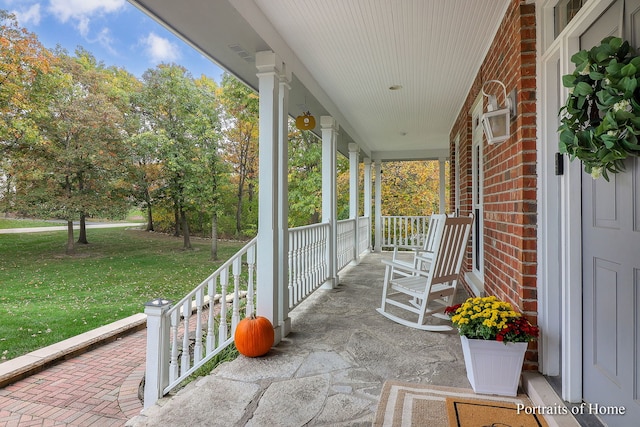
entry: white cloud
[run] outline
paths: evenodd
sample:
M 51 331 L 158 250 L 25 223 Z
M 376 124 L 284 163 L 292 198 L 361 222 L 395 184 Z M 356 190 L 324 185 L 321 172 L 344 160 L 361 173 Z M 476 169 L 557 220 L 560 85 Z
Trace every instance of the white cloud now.
M 50 4 L 49 9 L 58 19 L 64 23 L 71 18 L 79 18 L 84 17 L 89 18 L 92 16 L 100 14 L 117 12 L 125 6 L 125 0 L 50 0 Z
M 140 42 L 144 48 L 147 55 L 155 64 L 163 62 L 168 62 L 177 61 L 180 57 L 179 46 L 167 39 L 159 36 L 152 32 L 147 37 L 143 38 Z
M 113 47 L 113 40 L 111 36 L 110 29 L 105 27 L 99 32 L 94 40 L 89 40 L 92 42 L 96 42 L 104 48 L 113 55 L 117 55 L 116 51 Z
M 96 16 L 110 13 L 114 13 L 125 7 L 125 0 L 49 0 L 49 10 L 60 22 L 65 23 L 70 20 L 75 21 L 75 26 L 83 37 L 87 36 L 89 32 L 91 19 Z
M 15 14 L 17 20 L 21 26 L 25 27 L 31 24 L 35 26 L 39 25 L 41 19 L 40 8 L 40 4 L 37 3 L 30 6 L 29 8 L 21 10 L 15 10 L 11 12 Z

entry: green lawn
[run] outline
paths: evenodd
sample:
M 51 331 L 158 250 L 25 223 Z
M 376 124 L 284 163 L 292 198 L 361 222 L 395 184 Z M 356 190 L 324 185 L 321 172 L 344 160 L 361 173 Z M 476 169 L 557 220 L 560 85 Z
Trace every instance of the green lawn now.
M 240 242 L 219 242 L 219 262 L 210 261 L 209 240 L 192 239 L 193 251 L 182 250 L 182 239 L 138 230 L 110 229 L 88 229 L 89 245 L 77 245 L 76 255 L 67 257 L 64 253 L 66 235 L 65 231 L 10 234 L 0 234 L 0 360 L 9 359 L 142 311 L 144 303 L 156 297 L 161 297 L 177 301 L 209 275 L 223 262 L 245 245 Z

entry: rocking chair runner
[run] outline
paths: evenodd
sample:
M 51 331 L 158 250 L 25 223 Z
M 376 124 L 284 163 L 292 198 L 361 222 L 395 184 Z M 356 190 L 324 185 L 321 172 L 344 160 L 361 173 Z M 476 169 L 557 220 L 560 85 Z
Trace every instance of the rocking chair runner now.
M 473 221 L 473 213 L 466 217 L 447 217 L 438 223 L 435 232 L 432 259 L 428 270 L 409 267 L 387 260 L 382 261 L 386 266 L 381 307 L 376 310 L 386 317 L 403 325 L 423 330 L 438 331 L 444 331 L 453 329 L 448 325 L 441 325 L 425 324 L 425 320 L 430 316 L 447 319 L 441 312 L 452 303 L 456 291 L 463 258 Z M 412 321 L 389 312 L 387 305 L 394 306 L 417 315 L 417 321 Z M 403 270 L 407 276 L 394 277 L 399 270 Z M 407 296 L 411 297 L 411 301 L 407 301 Z

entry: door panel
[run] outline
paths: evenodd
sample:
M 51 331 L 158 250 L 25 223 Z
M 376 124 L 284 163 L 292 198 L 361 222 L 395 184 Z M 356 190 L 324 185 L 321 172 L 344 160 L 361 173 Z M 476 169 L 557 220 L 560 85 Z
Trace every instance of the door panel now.
M 618 334 L 620 323 L 615 319 L 611 318 L 613 313 L 617 313 L 620 281 L 618 281 L 621 265 L 613 262 L 595 258 L 593 264 L 594 270 L 592 291 L 593 295 L 593 316 L 592 320 L 594 333 L 593 356 L 593 365 L 619 386 L 619 367 L 618 363 L 620 356 Z
M 608 228 L 619 229 L 620 227 L 617 209 L 617 205 L 616 201 L 618 196 L 616 192 L 617 188 L 616 183 L 617 177 L 615 174 L 611 174 L 609 183 L 603 179 L 594 180 L 592 187 L 592 199 L 599 201 L 591 207 L 594 221 L 593 226 L 601 228 Z
M 583 394 L 585 401 L 602 406 L 625 407 L 626 416 L 600 414 L 602 420 L 613 426 L 637 426 L 640 418 L 640 405 L 638 390 L 640 379 L 640 312 L 639 308 L 640 295 L 640 162 L 636 159 L 630 159 L 625 164 L 627 172 L 610 175 L 609 183 L 602 178 L 595 180 L 588 174 L 582 173 L 582 249 L 583 271 Z M 635 47 L 639 47 L 640 0 L 618 0 L 580 37 L 581 49 L 590 49 L 608 35 L 617 35 L 636 43 Z

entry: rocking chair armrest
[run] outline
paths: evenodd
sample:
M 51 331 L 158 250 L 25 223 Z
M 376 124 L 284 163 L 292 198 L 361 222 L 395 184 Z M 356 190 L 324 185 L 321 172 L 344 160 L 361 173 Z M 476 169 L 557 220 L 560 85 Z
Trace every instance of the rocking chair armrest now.
M 432 262 L 433 260 L 433 252 L 420 252 L 422 253 L 417 253 L 415 256 L 416 259 L 426 262 Z M 424 253 L 427 254 L 432 254 L 429 256 L 421 255 Z
M 404 271 L 413 273 L 417 275 L 421 275 L 423 276 L 429 272 L 426 272 L 426 271 L 409 267 L 405 264 L 401 264 L 390 260 L 382 260 L 382 263 L 394 268 L 396 268 Z

